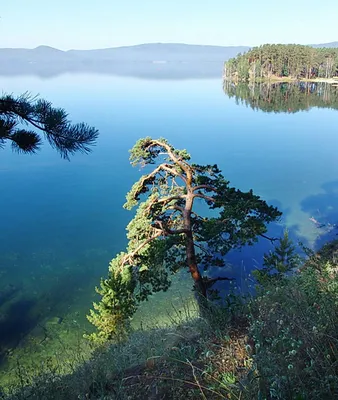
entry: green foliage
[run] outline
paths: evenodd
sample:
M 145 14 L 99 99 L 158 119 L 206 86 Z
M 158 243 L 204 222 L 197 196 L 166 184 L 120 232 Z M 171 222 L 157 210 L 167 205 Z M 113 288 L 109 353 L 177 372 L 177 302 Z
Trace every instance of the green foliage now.
M 178 150 L 171 146 L 165 138 L 160 138 L 155 141 L 150 137 L 146 137 L 138 140 L 134 146 L 130 151 L 130 161 L 133 166 L 137 166 L 138 165 L 143 166 L 147 164 L 155 164 L 158 157 L 162 150 L 162 144 L 167 145 L 169 150 L 176 156 L 182 160 L 188 161 L 190 158 L 189 152 L 188 154 L 186 150 Z M 169 156 L 164 159 L 169 162 L 173 160 Z M 159 143 L 154 149 L 154 142 Z
M 270 206 L 251 191 L 243 192 L 230 186 L 216 165 L 198 165 L 189 163 L 190 156 L 186 150 L 177 150 L 164 139 L 155 140 L 148 137 L 138 141 L 130 152 L 130 158 L 132 165 L 146 166 L 156 164 L 151 171 L 144 175 L 134 185 L 126 197 L 125 208 L 129 209 L 138 205 L 135 216 L 127 226 L 128 250 L 117 256 L 110 265 L 110 277 L 104 283 L 99 293 L 102 297 L 103 304 L 99 303 L 94 306 L 98 313 L 92 311 L 89 319 L 98 329 L 105 331 L 97 337 L 110 340 L 119 327 L 109 325 L 122 321 L 126 323 L 130 319 L 138 303 L 145 300 L 154 293 L 167 290 L 170 285 L 170 276 L 184 267 L 193 277 L 195 288 L 204 299 L 215 280 L 201 275 L 200 268 L 205 271 L 213 267 L 221 267 L 225 265 L 223 257 L 229 250 L 246 244 L 253 245 L 257 240 L 257 236 L 265 234 L 267 224 L 278 219 L 281 214 L 275 207 Z M 114 286 L 119 276 L 127 268 L 130 272 L 130 280 L 122 291 L 117 291 Z M 211 211 L 204 216 L 195 212 L 194 205 L 197 201 L 204 201 Z M 126 307 L 116 309 L 116 304 L 126 303 Z
M 338 278 L 336 266 L 328 263 L 316 267 L 308 266 L 299 273 L 285 281 L 283 285 L 277 285 L 266 290 L 251 303 L 252 312 L 251 321 L 251 334 L 255 343 L 255 351 L 254 360 L 256 365 L 259 385 L 256 389 L 260 391 L 262 398 L 281 399 L 336 399 L 338 395 L 338 371 L 337 367 L 338 359 Z
M 281 75 L 284 77 L 288 77 L 289 75 L 289 68 L 285 65 L 283 65 Z
M 337 265 L 338 255 L 338 240 L 334 240 L 327 243 L 317 252 L 315 252 L 302 244 L 302 249 L 307 256 L 307 260 L 303 267 L 303 269 L 310 267 L 316 270 L 321 273 L 323 268 L 326 270 L 331 268 L 333 273 Z
M 94 145 L 98 135 L 98 130 L 83 123 L 72 125 L 68 118 L 67 112 L 60 108 L 54 108 L 51 103 L 45 100 L 33 98 L 29 94 L 25 94 L 15 98 L 11 95 L 2 95 L 0 98 L 0 149 L 8 140 L 12 145 L 12 149 L 18 152 L 29 153 L 34 153 L 41 148 L 42 140 L 38 132 L 43 132 L 44 136 L 52 147 L 58 151 L 62 157 L 67 159 L 77 151 L 87 153 L 91 151 L 90 146 Z M 28 130 L 21 127 L 22 124 L 30 125 L 35 130 Z
M 229 60 L 225 63 L 224 70 L 224 77 L 231 80 L 242 81 L 254 80 L 259 78 L 284 77 L 288 77 L 297 79 L 304 78 L 308 79 L 312 78 L 321 77 L 328 78 L 338 76 L 338 49 L 334 48 L 313 48 L 309 46 L 290 44 L 286 45 L 278 44 L 266 44 L 261 46 L 253 48 L 247 52 Z
M 273 251 L 264 255 L 263 268 L 253 271 L 253 274 L 259 284 L 265 286 L 269 284 L 276 284 L 286 278 L 286 273 L 294 272 L 300 265 L 300 258 L 297 254 L 294 246 L 289 238 L 288 232 L 286 229 L 282 238 L 278 239 L 278 242 Z
M 128 330 L 129 326 L 129 320 L 132 316 L 136 308 L 136 299 L 134 295 L 134 291 L 136 283 L 132 273 L 132 268 L 127 266 L 120 271 L 119 262 L 126 254 L 122 253 L 112 260 L 109 266 L 109 274 L 108 279 L 101 279 L 100 287 L 95 290 L 101 297 L 100 303 L 93 303 L 94 310 L 90 310 L 90 314 L 87 316 L 88 320 L 98 328 L 98 332 L 84 336 L 98 344 L 102 344 L 107 341 L 113 339 L 118 340 L 124 337 Z
M 238 79 L 242 81 L 246 81 L 248 80 L 250 75 L 249 76 L 250 65 L 247 59 L 243 58 L 238 63 L 237 67 Z

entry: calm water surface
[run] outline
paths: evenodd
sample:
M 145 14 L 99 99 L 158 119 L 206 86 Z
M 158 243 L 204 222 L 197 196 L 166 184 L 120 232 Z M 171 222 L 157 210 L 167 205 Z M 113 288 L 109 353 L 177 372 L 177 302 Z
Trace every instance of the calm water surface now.
M 65 75 L 47 80 L 31 77 L 0 78 L 0 87 L 6 92 L 17 94 L 27 91 L 37 94 L 66 109 L 74 122 L 84 121 L 100 130 L 99 142 L 90 156 L 77 155 L 68 162 L 63 160 L 46 144 L 38 155 L 31 156 L 14 154 L 8 147 L 0 152 L 0 175 L 1 185 L 0 208 L 0 293 L 11 293 L 0 305 L 0 351 L 4 362 L 9 363 L 18 343 L 20 350 L 38 344 L 37 353 L 51 351 L 54 336 L 67 341 L 75 331 L 81 332 L 87 328 L 85 314 L 95 297 L 94 287 L 106 273 L 109 260 L 126 245 L 125 226 L 133 215 L 122 208 L 126 192 L 142 172 L 130 166 L 128 151 L 137 139 L 144 136 L 165 137 L 177 148 L 187 148 L 196 163 L 217 163 L 234 186 L 247 190 L 251 188 L 269 202 L 279 207 L 284 213 L 280 226 L 271 227 L 271 234 L 280 234 L 284 226 L 289 227 L 292 236 L 314 246 L 329 235 L 326 229 L 319 230 L 308 218 L 313 217 L 320 222 L 334 224 L 338 221 L 337 211 L 338 189 L 338 123 L 338 111 L 324 108 L 314 108 L 297 113 L 265 113 L 227 96 L 223 91 L 221 80 L 204 80 L 156 81 L 98 75 Z M 150 310 L 144 310 L 138 318 L 149 323 L 155 317 L 161 319 L 167 312 L 168 305 L 181 303 L 183 297 L 190 297 L 191 281 L 184 276 L 179 278 L 180 284 L 166 296 L 160 295 L 150 302 Z M 240 277 L 260 262 L 263 251 L 270 248 L 268 243 L 262 241 L 256 248 L 229 256 L 235 266 L 228 271 L 230 275 Z

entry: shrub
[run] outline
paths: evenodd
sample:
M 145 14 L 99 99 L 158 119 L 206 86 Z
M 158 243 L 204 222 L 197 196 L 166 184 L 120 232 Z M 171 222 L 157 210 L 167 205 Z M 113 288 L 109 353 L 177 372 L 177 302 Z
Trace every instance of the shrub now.
M 252 302 L 252 310 L 250 331 L 255 343 L 254 358 L 259 378 L 258 390 L 263 398 L 290 399 L 333 399 L 338 397 L 338 277 L 332 264 L 326 263 L 318 268 L 309 265 L 296 275 L 290 278 L 281 285 L 269 286 Z

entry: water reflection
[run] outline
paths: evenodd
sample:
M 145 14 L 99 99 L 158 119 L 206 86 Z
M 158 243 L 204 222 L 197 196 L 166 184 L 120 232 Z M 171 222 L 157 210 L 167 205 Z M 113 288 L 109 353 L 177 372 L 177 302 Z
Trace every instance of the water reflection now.
M 155 80 L 175 80 L 200 79 L 221 78 L 223 61 L 180 62 L 120 62 L 122 61 L 113 62 L 98 60 L 100 61 L 92 61 L 72 63 L 29 63 L 0 63 L 0 76 L 7 77 L 37 76 L 44 79 L 52 78 L 67 74 L 77 75 L 80 74 L 90 74 L 125 77 L 132 77 L 140 79 Z
M 333 85 L 328 83 L 320 82 L 276 83 L 253 83 L 249 84 L 243 83 L 236 83 L 228 81 L 223 81 L 223 89 L 226 95 L 230 98 L 235 98 L 237 104 L 243 104 L 255 110 L 260 110 L 264 112 L 285 113 L 294 113 L 311 109 L 312 107 L 338 109 L 338 85 Z

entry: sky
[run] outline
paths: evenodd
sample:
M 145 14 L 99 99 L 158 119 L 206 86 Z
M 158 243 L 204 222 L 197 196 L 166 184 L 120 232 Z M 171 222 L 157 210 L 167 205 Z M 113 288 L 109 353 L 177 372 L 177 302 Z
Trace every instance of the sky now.
M 280 1 L 260 0 L 106 0 L 2 0 L 0 11 L 0 47 L 16 47 L 33 48 L 44 44 L 64 50 L 114 47 L 146 43 L 177 43 L 223 45 L 244 45 L 253 46 L 265 43 L 289 43 L 312 44 L 338 41 L 337 19 L 338 11 L 338 0 L 326 0 L 322 3 L 315 0 L 284 0 Z

